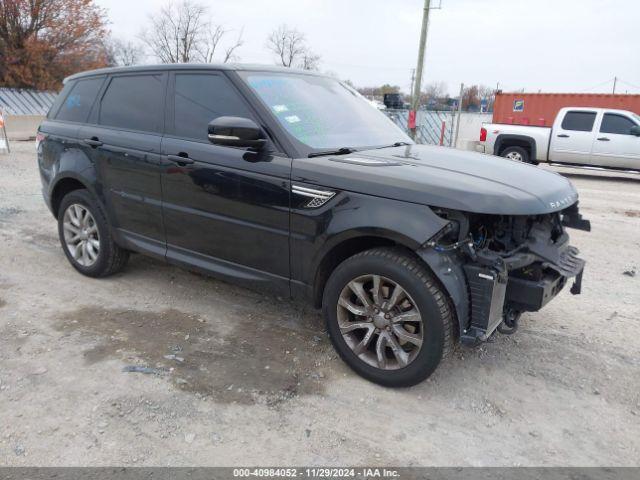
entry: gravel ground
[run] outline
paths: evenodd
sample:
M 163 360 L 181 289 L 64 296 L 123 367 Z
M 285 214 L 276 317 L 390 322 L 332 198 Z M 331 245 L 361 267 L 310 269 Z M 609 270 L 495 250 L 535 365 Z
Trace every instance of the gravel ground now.
M 567 290 L 541 312 L 524 316 L 517 336 L 499 336 L 477 349 L 459 348 L 428 381 L 408 390 L 388 390 L 359 379 L 336 357 L 325 335 L 319 313 L 283 299 L 274 299 L 135 255 L 123 273 L 102 281 L 81 277 L 68 264 L 58 244 L 56 224 L 42 201 L 33 143 L 13 143 L 14 154 L 0 156 L 0 464 L 5 466 L 192 465 L 458 465 L 631 466 L 640 464 L 640 349 L 637 337 L 640 309 L 640 176 L 563 170 L 579 188 L 583 214 L 593 222 L 592 233 L 572 231 L 573 242 L 588 261 L 582 296 L 573 297 Z M 122 371 L 129 365 L 155 368 L 153 375 Z

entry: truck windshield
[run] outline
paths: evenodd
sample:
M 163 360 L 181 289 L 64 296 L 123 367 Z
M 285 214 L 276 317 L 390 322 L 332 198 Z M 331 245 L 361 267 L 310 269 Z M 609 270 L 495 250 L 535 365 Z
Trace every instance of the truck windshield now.
M 245 81 L 258 96 L 288 133 L 311 150 L 348 149 L 356 149 L 404 143 L 413 144 L 409 137 L 358 93 L 338 80 L 326 77 L 312 75 L 263 72 L 239 72 Z

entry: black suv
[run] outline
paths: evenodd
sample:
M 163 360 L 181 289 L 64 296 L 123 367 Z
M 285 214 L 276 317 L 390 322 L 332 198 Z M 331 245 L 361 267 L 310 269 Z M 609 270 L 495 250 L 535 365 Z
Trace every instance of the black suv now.
M 165 65 L 92 71 L 70 77 L 38 133 L 38 158 L 45 200 L 58 222 L 61 245 L 72 266 L 86 276 L 103 277 L 123 269 L 130 252 L 139 252 L 244 285 L 307 300 L 322 308 L 332 342 L 345 362 L 364 377 L 387 386 L 411 386 L 430 375 L 457 340 L 471 345 L 485 340 L 496 330 L 512 333 L 522 312 L 539 310 L 575 276 L 572 292 L 578 294 L 584 264 L 568 241 L 565 227 L 590 228 L 578 212 L 576 191 L 568 180 L 554 173 L 491 156 L 416 144 L 346 83 L 315 73 L 267 67 L 195 65 Z

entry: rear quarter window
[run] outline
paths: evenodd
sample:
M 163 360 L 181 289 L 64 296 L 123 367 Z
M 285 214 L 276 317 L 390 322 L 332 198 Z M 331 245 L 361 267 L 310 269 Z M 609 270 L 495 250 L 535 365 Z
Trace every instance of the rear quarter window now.
M 78 80 L 76 83 L 69 87 L 68 94 L 64 96 L 66 88 L 60 93 L 60 98 L 64 98 L 55 116 L 56 120 L 82 123 L 86 121 L 104 80 L 104 77 L 100 77 L 82 80 Z
M 561 126 L 563 130 L 580 131 L 588 132 L 592 131 L 596 116 L 596 112 L 571 111 L 565 115 Z

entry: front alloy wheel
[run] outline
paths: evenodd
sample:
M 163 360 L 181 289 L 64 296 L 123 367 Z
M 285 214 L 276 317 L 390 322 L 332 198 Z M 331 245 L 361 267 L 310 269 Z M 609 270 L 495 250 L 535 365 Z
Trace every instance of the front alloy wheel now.
M 369 365 L 385 370 L 393 370 L 405 367 L 416 359 L 423 343 L 423 324 L 420 312 L 414 301 L 398 283 L 380 275 L 369 274 L 355 278 L 344 287 L 340 295 L 337 308 L 338 323 L 343 339 L 356 356 Z
M 364 251 L 345 260 L 332 272 L 324 288 L 323 301 L 323 310 L 328 332 L 334 346 L 342 359 L 356 372 L 367 379 L 388 387 L 403 387 L 415 385 L 429 376 L 452 348 L 454 336 L 453 321 L 454 317 L 446 293 L 439 285 L 426 265 L 412 252 L 399 248 L 382 247 Z

